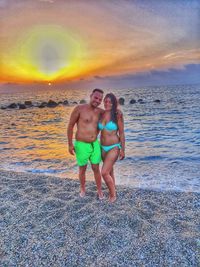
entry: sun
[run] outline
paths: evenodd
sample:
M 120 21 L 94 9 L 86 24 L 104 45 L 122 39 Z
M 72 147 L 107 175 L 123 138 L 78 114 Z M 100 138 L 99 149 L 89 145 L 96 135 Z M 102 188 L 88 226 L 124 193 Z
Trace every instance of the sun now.
M 15 68 L 16 72 L 16 76 L 23 78 L 26 80 L 28 79 L 32 80 L 33 79 L 43 81 L 50 81 L 59 79 L 61 77 L 72 78 L 79 74 L 80 68 L 82 63 L 82 59 L 86 54 L 84 43 L 78 35 L 65 29 L 60 26 L 56 25 L 41 25 L 39 26 L 35 26 L 27 32 L 21 35 L 17 43 L 12 51 L 12 68 Z

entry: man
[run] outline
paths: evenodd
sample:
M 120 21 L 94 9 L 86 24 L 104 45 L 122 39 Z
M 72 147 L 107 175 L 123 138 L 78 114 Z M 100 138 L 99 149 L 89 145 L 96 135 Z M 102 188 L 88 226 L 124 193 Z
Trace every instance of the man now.
M 69 153 L 73 155 L 76 154 L 77 163 L 79 167 L 80 192 L 80 196 L 85 197 L 85 184 L 86 176 L 85 176 L 88 160 L 91 162 L 91 166 L 93 171 L 97 187 L 97 192 L 99 199 L 103 199 L 103 195 L 101 187 L 101 177 L 99 169 L 99 164 L 101 160 L 101 150 L 99 142 L 97 139 L 98 131 L 97 126 L 100 116 L 103 110 L 97 107 L 102 103 L 103 91 L 100 89 L 94 89 L 90 96 L 90 100 L 89 104 L 85 104 L 76 106 L 72 112 L 69 122 L 67 131 L 68 139 Z M 75 136 L 75 141 L 74 146 L 72 141 L 73 135 L 73 129 L 76 123 L 77 129 Z

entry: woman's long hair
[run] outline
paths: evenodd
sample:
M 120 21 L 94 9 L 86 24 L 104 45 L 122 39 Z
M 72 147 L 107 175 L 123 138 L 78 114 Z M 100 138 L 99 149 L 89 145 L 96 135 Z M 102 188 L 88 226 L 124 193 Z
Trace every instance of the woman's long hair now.
M 113 93 L 109 93 L 104 97 L 104 101 L 106 98 L 110 98 L 112 104 L 111 115 L 111 121 L 115 122 L 116 124 L 117 122 L 117 109 L 118 103 L 117 99 Z

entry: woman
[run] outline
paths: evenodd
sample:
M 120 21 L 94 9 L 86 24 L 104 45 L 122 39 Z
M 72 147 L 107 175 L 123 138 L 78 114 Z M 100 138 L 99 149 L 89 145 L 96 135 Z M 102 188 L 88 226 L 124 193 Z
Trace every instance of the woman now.
M 122 160 L 125 156 L 125 147 L 124 126 L 123 115 L 121 111 L 117 109 L 117 104 L 118 106 L 117 100 L 114 94 L 110 93 L 104 97 L 104 103 L 105 111 L 101 117 L 97 127 L 101 130 L 101 135 L 100 137 L 102 152 L 103 165 L 101 174 L 109 190 L 109 201 L 113 203 L 116 199 L 115 180 L 113 167 L 118 157 Z

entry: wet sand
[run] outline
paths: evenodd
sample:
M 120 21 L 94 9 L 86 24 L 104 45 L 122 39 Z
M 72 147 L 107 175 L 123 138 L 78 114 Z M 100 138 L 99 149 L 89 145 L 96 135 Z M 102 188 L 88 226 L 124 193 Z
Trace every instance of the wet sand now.
M 85 198 L 79 198 L 79 182 L 74 180 L 23 173 L 8 172 L 1 169 L 0 182 L 0 266 L 26 266 L 30 267 L 51 266 L 59 267 L 64 266 L 139 266 L 161 267 L 166 266 L 200 266 L 200 221 L 199 217 L 200 205 L 200 194 L 189 192 L 184 193 L 171 191 L 163 192 L 130 188 L 117 186 L 118 200 L 113 204 L 108 203 L 107 199 L 101 201 L 96 198 L 95 184 L 87 181 L 87 194 Z M 107 190 L 104 185 L 104 192 L 107 197 Z

